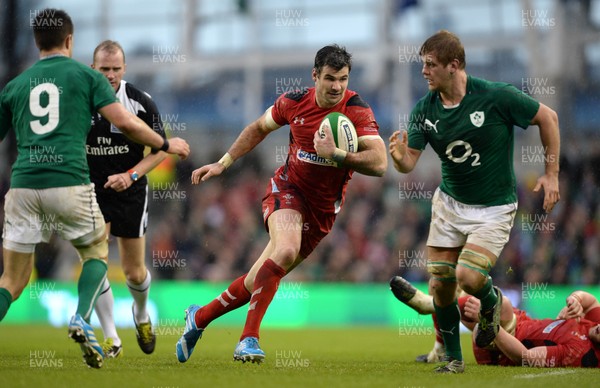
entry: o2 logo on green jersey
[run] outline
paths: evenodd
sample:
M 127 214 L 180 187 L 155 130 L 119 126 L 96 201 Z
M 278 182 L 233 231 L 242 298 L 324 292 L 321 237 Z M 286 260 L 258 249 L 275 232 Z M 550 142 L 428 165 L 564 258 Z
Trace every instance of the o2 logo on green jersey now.
M 446 154 L 450 160 L 456 163 L 463 163 L 472 156 L 473 159 L 470 166 L 478 166 L 482 164 L 479 161 L 481 155 L 472 152 L 472 146 L 467 142 L 461 140 L 457 140 L 448 144 L 446 150 Z M 454 156 L 453 151 L 455 147 L 464 147 L 464 152 L 461 157 Z
M 31 130 L 38 135 L 42 135 L 52 131 L 58 126 L 59 120 L 59 97 L 60 93 L 58 87 L 51 83 L 42 83 L 33 88 L 30 93 L 29 104 L 30 111 L 33 116 L 42 118 L 47 116 L 47 122 L 43 125 L 41 120 L 34 120 L 30 122 Z M 42 106 L 42 93 L 46 93 L 48 96 L 48 102 L 46 106 Z

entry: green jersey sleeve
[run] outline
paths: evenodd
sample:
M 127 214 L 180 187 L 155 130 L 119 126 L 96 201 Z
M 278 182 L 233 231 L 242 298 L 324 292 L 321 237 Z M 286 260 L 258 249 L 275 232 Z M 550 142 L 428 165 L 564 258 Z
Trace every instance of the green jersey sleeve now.
M 408 147 L 422 151 L 425 149 L 428 142 L 426 134 L 428 130 L 428 127 L 432 125 L 426 117 L 424 107 L 428 98 L 430 95 L 428 94 L 415 105 L 410 115 L 407 127 L 408 139 Z
M 497 91 L 496 95 L 499 111 L 503 115 L 504 115 L 507 122 L 511 122 L 515 125 L 525 129 L 529 126 L 532 120 L 539 110 L 540 103 L 536 100 L 522 92 L 512 85 L 506 85 L 505 87 Z

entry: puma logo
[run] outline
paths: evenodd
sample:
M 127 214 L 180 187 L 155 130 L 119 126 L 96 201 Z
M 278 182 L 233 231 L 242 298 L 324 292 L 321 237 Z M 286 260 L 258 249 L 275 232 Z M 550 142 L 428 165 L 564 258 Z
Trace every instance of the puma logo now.
M 437 128 L 437 123 L 441 120 L 437 119 L 435 123 L 432 123 L 429 119 L 425 119 L 425 124 L 428 126 L 432 127 L 435 132 L 438 133 Z

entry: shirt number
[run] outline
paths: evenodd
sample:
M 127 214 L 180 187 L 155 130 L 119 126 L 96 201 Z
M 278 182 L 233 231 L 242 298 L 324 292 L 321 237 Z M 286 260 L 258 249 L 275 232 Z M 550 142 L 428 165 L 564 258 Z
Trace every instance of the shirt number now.
M 470 157 L 474 158 L 473 159 L 470 166 L 478 166 L 482 164 L 479 162 L 480 156 L 478 153 L 472 153 L 472 146 L 467 142 L 461 140 L 457 140 L 447 145 L 446 154 L 450 160 L 456 163 L 462 163 L 466 161 Z M 453 149 L 458 146 L 464 147 L 464 153 L 460 156 L 454 156 Z
M 42 118 L 47 116 L 47 122 L 42 124 L 41 120 L 34 120 L 30 122 L 31 130 L 38 135 L 42 135 L 52 131 L 58 126 L 59 120 L 59 90 L 56 85 L 49 83 L 44 83 L 38 85 L 30 91 L 29 105 L 30 111 L 33 116 Z M 41 97 L 42 93 L 47 93 L 48 97 L 48 102 L 46 106 L 42 106 L 41 101 Z

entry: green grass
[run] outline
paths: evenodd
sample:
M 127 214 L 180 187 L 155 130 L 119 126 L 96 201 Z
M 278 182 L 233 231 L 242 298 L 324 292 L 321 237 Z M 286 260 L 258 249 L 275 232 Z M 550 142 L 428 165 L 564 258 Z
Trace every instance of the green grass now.
M 149 356 L 142 353 L 138 348 L 133 330 L 119 330 L 124 343 L 124 357 L 114 360 L 106 360 L 101 370 L 89 369 L 82 361 L 79 347 L 67 338 L 66 328 L 60 329 L 43 326 L 20 326 L 0 325 L 0 387 L 210 387 L 328 387 L 462 387 L 501 388 L 524 387 L 597 387 L 600 377 L 597 370 L 575 369 L 538 369 L 477 366 L 474 362 L 467 335 L 463 337 L 463 347 L 467 362 L 466 374 L 449 376 L 432 374 L 433 365 L 415 364 L 413 356 L 429 351 L 433 338 L 427 335 L 401 336 L 398 331 L 391 328 L 350 328 L 336 329 L 262 330 L 261 346 L 267 355 L 265 363 L 261 365 L 231 361 L 234 348 L 242 328 L 213 327 L 208 330 L 188 362 L 180 365 L 174 354 L 178 328 L 161 332 L 155 353 Z

